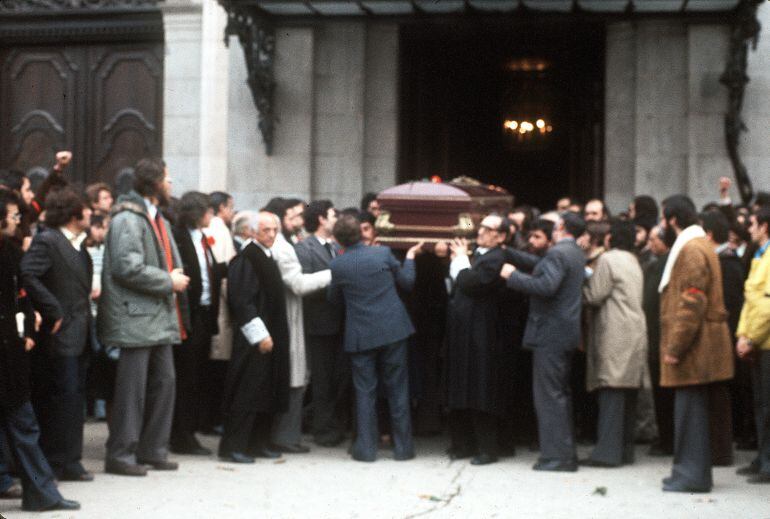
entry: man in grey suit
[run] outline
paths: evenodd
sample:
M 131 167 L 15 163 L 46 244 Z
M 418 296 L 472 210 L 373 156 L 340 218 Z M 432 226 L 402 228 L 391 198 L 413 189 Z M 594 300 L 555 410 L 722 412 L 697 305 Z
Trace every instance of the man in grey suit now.
M 185 293 L 190 278 L 182 273 L 181 259 L 168 222 L 159 211 L 170 196 L 170 180 L 164 162 L 159 159 L 142 159 L 135 165 L 134 191 L 119 197 L 105 242 L 102 278 L 102 288 L 97 319 L 100 340 L 104 345 L 120 347 L 105 466 L 106 473 L 134 476 L 145 476 L 147 464 L 157 470 L 176 470 L 179 466 L 167 459 L 175 396 L 175 376 L 172 345 L 181 343 L 189 329 Z
M 361 243 L 360 221 L 352 215 L 345 215 L 334 225 L 334 237 L 345 250 L 331 262 L 332 280 L 328 290 L 329 301 L 336 305 L 345 304 L 344 348 L 351 356 L 353 379 L 356 396 L 357 436 L 352 449 L 352 457 L 359 461 L 375 461 L 377 453 L 378 428 L 375 402 L 378 382 L 384 383 L 389 405 L 394 446 L 394 460 L 407 460 L 414 457 L 414 450 L 409 403 L 407 368 L 407 338 L 415 332 L 404 305 L 397 294 L 396 284 L 405 290 L 411 290 L 415 280 L 414 258 L 422 249 L 421 242 L 407 252 L 403 267 L 387 247 L 367 246 Z
M 21 262 L 23 284 L 35 307 L 41 314 L 44 326 L 39 347 L 32 351 L 33 403 L 41 429 L 40 444 L 57 478 L 62 481 L 90 481 L 94 478 L 81 464 L 83 441 L 87 347 L 91 324 L 90 306 L 92 266 L 90 257 L 83 243 L 90 224 L 91 210 L 80 195 L 67 187 L 50 193 L 46 200 L 46 229 L 37 234 Z
M 554 244 L 540 261 L 535 265 L 531 275 L 523 273 L 509 262 L 502 267 L 501 276 L 506 279 L 508 288 L 530 295 L 530 309 L 523 342 L 524 347 L 533 351 L 533 391 L 538 422 L 540 457 L 533 469 L 547 471 L 577 471 L 577 465 L 572 415 L 572 397 L 570 387 L 570 367 L 572 354 L 579 344 L 582 289 L 585 276 L 585 261 L 583 252 L 576 243 L 576 239 L 585 232 L 585 221 L 575 213 L 563 213 L 553 232 Z
M 346 418 L 349 414 L 350 372 L 350 361 L 344 351 L 342 343 L 342 330 L 343 310 L 342 305 L 329 303 L 324 290 L 304 296 L 304 315 L 308 352 L 310 358 L 313 412 L 313 433 L 316 444 L 324 446 L 336 446 L 344 440 Z M 339 246 L 333 241 L 333 228 L 337 220 L 337 212 L 330 200 L 321 200 L 310 203 L 305 212 L 305 230 L 313 234 L 297 244 L 295 249 L 304 273 L 308 274 L 329 269 L 329 264 L 340 252 Z

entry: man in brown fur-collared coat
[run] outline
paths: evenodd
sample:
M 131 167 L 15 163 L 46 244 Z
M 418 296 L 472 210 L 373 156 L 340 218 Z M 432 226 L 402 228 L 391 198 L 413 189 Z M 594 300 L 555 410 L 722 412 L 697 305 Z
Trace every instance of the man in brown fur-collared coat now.
M 709 384 L 730 379 L 733 375 L 733 360 L 726 312 L 723 301 L 721 272 L 718 257 L 705 237 L 705 232 L 697 223 L 696 209 L 690 198 L 676 194 L 664 201 L 664 220 L 662 224 L 668 241 L 673 244 L 659 287 L 661 298 L 661 386 L 674 388 L 674 461 L 672 476 L 663 480 L 663 490 L 681 492 L 709 492 L 712 486 L 708 409 Z

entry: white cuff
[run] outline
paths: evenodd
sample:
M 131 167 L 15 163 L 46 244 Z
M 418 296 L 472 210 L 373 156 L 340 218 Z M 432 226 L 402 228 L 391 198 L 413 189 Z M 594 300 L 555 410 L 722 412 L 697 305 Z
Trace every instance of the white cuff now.
M 469 260 L 468 256 L 463 254 L 457 256 L 451 261 L 449 270 L 450 276 L 453 281 L 458 277 L 459 272 L 465 269 L 471 268 L 470 260 Z
M 270 336 L 270 334 L 261 318 L 257 317 L 241 327 L 241 331 L 247 340 L 251 345 L 255 345 Z

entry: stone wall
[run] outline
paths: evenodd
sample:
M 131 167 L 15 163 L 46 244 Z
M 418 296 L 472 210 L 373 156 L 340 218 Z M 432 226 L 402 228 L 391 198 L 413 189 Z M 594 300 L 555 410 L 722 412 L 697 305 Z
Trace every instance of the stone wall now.
M 749 54 L 748 73 L 750 81 L 746 89 L 743 113 L 748 132 L 743 134 L 740 151 L 756 190 L 770 191 L 770 5 L 766 3 L 759 8 L 759 18 L 762 28 L 757 49 Z

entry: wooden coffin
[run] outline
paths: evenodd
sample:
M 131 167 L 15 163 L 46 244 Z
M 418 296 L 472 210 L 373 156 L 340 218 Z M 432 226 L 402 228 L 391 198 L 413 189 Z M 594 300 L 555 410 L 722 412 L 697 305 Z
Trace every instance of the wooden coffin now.
M 481 220 L 488 214 L 494 212 L 504 215 L 512 208 L 513 198 L 504 188 L 484 184 L 467 177 L 460 177 L 448 183 L 437 183 L 426 181 L 416 181 L 392 187 L 381 192 L 377 197 L 382 212 L 375 225 L 380 243 L 396 249 L 406 249 L 420 241 L 430 244 L 459 237 L 475 239 Z

